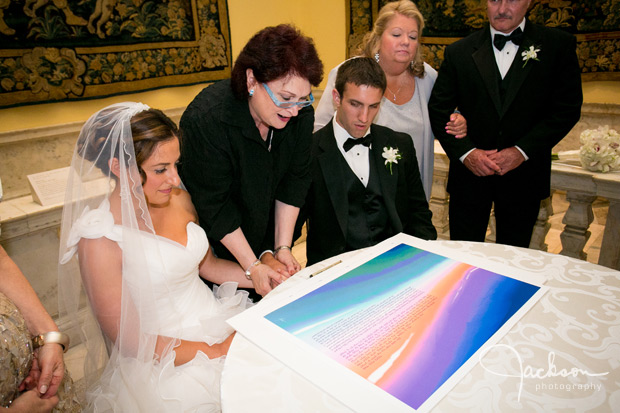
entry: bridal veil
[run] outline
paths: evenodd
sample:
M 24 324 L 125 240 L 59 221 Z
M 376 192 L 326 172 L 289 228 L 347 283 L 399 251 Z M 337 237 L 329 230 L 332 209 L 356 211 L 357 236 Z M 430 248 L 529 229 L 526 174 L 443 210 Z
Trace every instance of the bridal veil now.
M 150 281 L 149 267 L 165 268 L 165 259 L 157 249 L 158 243 L 148 240 L 156 238 L 142 187 L 142 176 L 137 164 L 131 127 L 132 116 L 150 108 L 142 103 L 126 102 L 106 107 L 95 114 L 86 122 L 80 134 L 73 154 L 62 218 L 59 260 L 59 314 L 73 323 L 87 349 L 85 372 L 91 404 L 88 408 L 96 411 L 121 410 L 117 404 L 119 399 L 123 399 L 124 411 L 135 402 L 141 411 L 160 411 L 162 394 L 155 381 L 162 366 L 158 362 L 170 354 L 177 340 L 159 337 L 157 307 L 166 295 L 159 291 L 155 292 Z M 121 208 L 112 215 L 98 212 L 116 187 L 120 190 Z M 103 335 L 99 326 L 107 323 L 117 340 L 109 340 Z M 99 274 L 95 295 L 93 277 L 101 272 L 102 267 L 106 268 L 104 280 Z M 118 159 L 118 167 L 111 171 L 111 164 Z M 111 234 L 116 234 L 118 239 L 110 240 Z M 176 337 L 168 331 L 166 337 Z

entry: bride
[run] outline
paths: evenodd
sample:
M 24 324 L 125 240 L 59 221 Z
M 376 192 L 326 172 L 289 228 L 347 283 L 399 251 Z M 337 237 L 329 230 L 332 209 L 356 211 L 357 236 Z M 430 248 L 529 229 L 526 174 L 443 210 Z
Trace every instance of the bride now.
M 127 102 L 109 106 L 94 114 L 85 124 L 80 134 L 73 157 L 62 222 L 59 281 L 61 310 L 73 320 L 84 317 L 80 311 L 80 290 L 85 291 L 98 328 L 84 327 L 88 351 L 85 376 L 90 378 L 103 356 L 110 355 L 102 375 L 88 391 L 89 411 L 220 411 L 220 378 L 224 359 L 235 333 L 224 321 L 251 305 L 246 292 L 236 291 L 237 286 L 252 287 L 241 268 L 230 261 L 216 259 L 209 246 L 206 235 L 200 227 L 189 194 L 181 188 L 177 168 L 180 151 L 179 135 L 175 124 L 161 112 L 140 103 Z M 233 279 L 212 291 L 199 279 L 198 275 L 217 284 Z

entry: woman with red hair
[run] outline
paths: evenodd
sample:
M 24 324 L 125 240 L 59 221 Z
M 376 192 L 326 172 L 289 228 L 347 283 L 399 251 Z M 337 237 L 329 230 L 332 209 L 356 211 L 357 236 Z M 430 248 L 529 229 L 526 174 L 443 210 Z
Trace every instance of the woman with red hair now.
M 183 141 L 180 172 L 198 213 L 200 224 L 205 230 L 218 257 L 238 262 L 248 279 L 252 279 L 255 300 L 266 294 L 276 285 L 299 270 L 300 266 L 291 253 L 295 223 L 310 183 L 309 171 L 310 147 L 314 118 L 312 86 L 318 86 L 323 77 L 323 66 L 312 40 L 289 24 L 265 28 L 254 35 L 242 50 L 234 65 L 231 78 L 206 87 L 188 107 L 181 119 L 180 126 Z

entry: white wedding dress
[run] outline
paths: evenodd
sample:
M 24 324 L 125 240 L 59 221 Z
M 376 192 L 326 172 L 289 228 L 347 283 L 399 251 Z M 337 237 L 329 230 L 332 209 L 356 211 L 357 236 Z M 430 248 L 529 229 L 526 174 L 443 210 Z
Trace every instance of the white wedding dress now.
M 152 310 L 158 325 L 148 325 L 148 320 L 142 320 L 142 330 L 164 336 L 212 344 L 221 342 L 234 331 L 224 321 L 252 305 L 245 291 L 236 291 L 237 283 L 225 283 L 213 292 L 199 279 L 198 268 L 210 245 L 202 228 L 191 221 L 187 225 L 187 246 L 166 238 L 145 233 L 141 238 L 144 243 L 156 306 Z M 203 412 L 220 411 L 220 378 L 225 358 L 210 359 L 200 351 L 193 360 L 180 366 L 174 366 L 174 352 L 169 352 L 158 364 L 157 368 L 146 366 L 136 360 L 120 357 L 122 361 L 117 368 L 107 368 L 94 390 L 89 391 L 89 402 L 96 411 L 110 410 L 128 412 L 146 411 L 144 407 L 156 405 L 158 411 L 192 411 Z M 98 209 L 87 211 L 75 222 L 69 237 L 69 250 L 64 258 L 68 259 L 76 250 L 80 238 L 94 239 L 104 237 L 116 242 L 123 250 L 122 227 L 115 224 L 106 199 Z M 131 267 L 131 259 L 128 267 L 124 268 L 123 278 L 128 281 L 131 294 L 139 294 L 144 285 L 133 285 L 131 276 L 126 275 L 144 269 Z M 131 378 L 139 377 L 141 369 L 152 378 L 139 381 L 153 387 L 149 389 L 138 388 Z M 149 252 L 164 259 L 149 259 Z M 153 394 L 159 396 L 157 401 L 152 400 Z M 162 260 L 165 268 L 159 267 Z

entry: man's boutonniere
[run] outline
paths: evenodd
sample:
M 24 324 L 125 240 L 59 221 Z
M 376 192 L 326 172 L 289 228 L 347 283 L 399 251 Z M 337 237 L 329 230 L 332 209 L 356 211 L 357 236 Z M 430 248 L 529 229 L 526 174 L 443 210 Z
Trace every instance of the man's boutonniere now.
M 397 148 L 388 147 L 384 147 L 383 150 L 382 156 L 386 159 L 385 164 L 385 165 L 389 165 L 390 174 L 392 175 L 393 174 L 392 165 L 394 163 L 398 163 L 398 160 L 402 158 Z
M 535 47 L 536 46 L 530 46 L 528 50 L 525 50 L 522 52 L 523 62 L 524 60 L 523 69 L 531 58 L 533 60 L 539 61 L 538 56 L 537 58 L 537 53 L 540 52 L 540 49 Z

